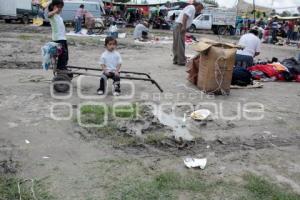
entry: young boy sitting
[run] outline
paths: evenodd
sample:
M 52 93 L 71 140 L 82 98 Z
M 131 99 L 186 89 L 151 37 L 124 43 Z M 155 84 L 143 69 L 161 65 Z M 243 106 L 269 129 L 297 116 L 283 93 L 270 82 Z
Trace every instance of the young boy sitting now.
M 120 88 L 120 71 L 122 60 L 121 56 L 120 55 L 116 50 L 117 45 L 117 41 L 115 38 L 111 37 L 107 37 L 105 40 L 105 46 L 106 50 L 101 56 L 100 60 L 100 64 L 103 70 L 103 73 L 100 79 L 100 86 L 97 92 L 99 96 L 104 94 L 107 87 L 107 80 L 108 78 L 113 79 L 113 95 L 115 96 L 119 96 L 121 91 Z

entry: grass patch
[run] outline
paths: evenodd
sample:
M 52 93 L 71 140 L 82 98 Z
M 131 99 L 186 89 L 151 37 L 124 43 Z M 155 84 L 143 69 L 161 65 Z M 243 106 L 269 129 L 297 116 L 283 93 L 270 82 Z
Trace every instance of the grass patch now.
M 261 177 L 256 176 L 252 174 L 248 174 L 244 176 L 244 180 L 248 183 L 244 187 L 252 194 L 252 198 L 248 198 L 250 199 L 261 200 L 259 199 L 266 200 L 298 200 L 300 199 L 300 195 L 293 193 L 289 190 L 285 188 L 279 187 L 277 184 L 271 183 L 265 179 Z
M 0 200 L 15 200 L 20 199 L 20 196 L 18 190 L 18 183 L 24 182 L 24 180 L 12 176 L 8 176 L 0 175 Z M 54 197 L 49 194 L 44 185 L 43 180 L 38 180 L 40 181 L 34 181 L 34 192 L 37 199 L 50 200 L 54 199 Z M 22 200 L 33 200 L 34 198 L 31 191 L 31 181 L 30 181 L 20 184 L 20 187 Z
M 189 171 L 189 173 L 184 175 L 176 172 L 165 172 L 146 180 L 139 178 L 135 179 L 131 178 L 126 178 L 118 185 L 111 190 L 107 198 L 113 200 L 119 199 L 126 200 L 136 200 L 140 199 L 149 200 L 154 200 L 158 199 L 163 200 L 171 200 L 179 198 L 180 194 L 184 194 L 186 198 L 184 199 L 220 199 L 221 196 L 225 199 L 240 200 L 300 200 L 300 195 L 290 192 L 288 189 L 279 187 L 279 186 L 253 174 L 248 174 L 244 176 L 244 184 L 239 183 L 228 180 L 216 180 L 204 179 L 200 173 Z
M 190 193 L 190 195 L 194 200 L 194 197 L 198 196 L 197 200 L 198 199 L 206 199 L 210 197 L 209 193 L 213 194 L 215 189 L 216 188 L 222 186 L 226 187 L 226 183 L 222 182 L 216 182 L 212 184 L 208 183 L 197 175 L 193 173 L 189 175 L 183 176 L 178 173 L 174 172 L 165 172 L 156 176 L 150 180 L 127 180 L 122 183 L 119 187 L 111 192 L 108 199 L 114 200 L 118 199 L 127 200 L 141 199 L 142 196 L 144 200 L 154 200 L 158 199 L 165 200 L 173 200 L 177 199 L 180 192 Z M 206 194 L 207 194 L 205 198 L 201 198 Z
M 167 136 L 163 133 L 149 133 L 151 134 L 147 134 L 145 140 L 143 141 L 147 144 L 156 145 L 160 144 L 163 140 L 167 138 Z
M 140 140 L 138 137 L 126 137 L 119 135 L 114 135 L 112 138 L 112 142 L 114 147 L 119 147 L 126 146 L 124 147 L 135 146 L 137 145 L 142 142 Z
M 80 115 L 81 123 L 85 125 L 100 125 L 104 123 L 107 116 L 107 111 L 103 106 L 97 105 L 85 105 L 80 108 Z
M 99 125 L 104 124 L 107 120 L 107 122 L 111 122 L 116 119 L 132 119 L 137 117 L 139 113 L 139 112 L 138 108 L 136 104 L 131 104 L 129 105 L 123 105 L 112 107 L 110 106 L 106 107 L 99 105 L 85 105 L 80 108 L 80 119 L 82 124 L 85 125 Z
M 33 39 L 33 36 L 27 35 L 19 35 L 18 38 L 22 40 L 27 40 L 25 41 Z
M 73 121 L 79 123 L 84 127 L 86 127 L 88 134 L 80 134 L 84 139 L 97 138 L 103 138 L 110 139 L 114 147 L 138 146 L 144 143 L 145 144 L 156 145 L 161 143 L 161 141 L 167 138 L 167 134 L 158 132 L 143 134 L 145 135 L 139 136 L 131 135 L 127 133 L 121 131 L 121 127 L 117 126 L 119 121 L 124 120 L 120 122 L 124 122 L 127 120 L 136 120 L 144 117 L 144 115 L 147 111 L 145 107 L 140 107 L 135 103 L 131 104 L 119 105 L 105 107 L 101 105 L 83 105 L 80 109 L 80 119 L 76 118 L 73 118 Z
M 139 111 L 137 105 L 138 104 L 130 104 L 132 105 L 117 106 L 113 108 L 112 113 L 114 113 L 115 117 L 125 119 L 132 119 L 138 117 Z

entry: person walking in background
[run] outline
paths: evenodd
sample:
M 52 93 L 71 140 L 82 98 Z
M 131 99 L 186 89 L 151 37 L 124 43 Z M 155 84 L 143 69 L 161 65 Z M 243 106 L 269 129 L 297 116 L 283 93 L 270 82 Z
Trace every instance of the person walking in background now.
M 239 22 L 237 24 L 236 31 L 236 35 L 241 35 L 241 34 L 243 27 L 243 20 L 239 20 Z
M 290 20 L 287 25 L 287 30 L 288 28 L 287 32 L 287 36 L 288 40 L 292 40 L 293 38 L 294 23 L 292 20 Z
M 263 19 L 264 18 L 259 18 L 261 19 L 257 22 L 257 26 L 263 28 L 264 30 L 265 26 L 265 23 Z
M 274 43 L 278 42 L 277 35 L 279 28 L 278 18 L 276 17 L 272 20 L 271 24 L 272 30 L 272 43 Z
M 201 13 L 201 11 L 205 8 L 200 0 L 195 0 L 193 4 L 187 6 L 182 10 L 177 19 L 176 22 L 173 32 L 173 64 L 184 66 L 186 64 L 185 49 L 185 36 L 187 29 L 189 29 L 192 24 L 193 19 L 194 20 L 196 12 L 197 13 Z
M 79 8 L 76 12 L 75 17 L 75 33 L 80 33 L 82 28 L 82 24 L 85 10 L 84 12 L 84 6 L 82 3 Z
M 271 37 L 270 34 L 270 30 L 269 26 L 266 26 L 266 27 L 263 32 L 263 43 L 270 43 L 271 39 L 269 38 Z
M 246 34 L 248 31 L 248 19 L 244 19 L 243 22 L 243 32 L 240 34 Z
M 299 41 L 300 39 L 300 22 L 296 22 L 298 23 L 298 28 L 297 41 Z
M 298 22 L 297 21 L 294 25 L 293 30 L 293 38 L 292 36 L 293 40 L 298 40 L 298 36 L 299 28 L 300 27 Z

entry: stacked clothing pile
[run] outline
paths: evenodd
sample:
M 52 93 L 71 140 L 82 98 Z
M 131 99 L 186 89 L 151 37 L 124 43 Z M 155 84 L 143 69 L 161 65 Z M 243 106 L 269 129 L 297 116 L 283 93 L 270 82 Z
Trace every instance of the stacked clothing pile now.
M 299 81 L 300 83 L 300 63 L 295 60 L 297 59 L 291 58 L 287 59 L 286 59 L 281 62 L 263 63 L 257 64 L 253 66 L 248 68 L 247 70 L 251 72 L 253 79 L 257 80 L 266 81 L 277 81 L 275 80 L 282 81 Z

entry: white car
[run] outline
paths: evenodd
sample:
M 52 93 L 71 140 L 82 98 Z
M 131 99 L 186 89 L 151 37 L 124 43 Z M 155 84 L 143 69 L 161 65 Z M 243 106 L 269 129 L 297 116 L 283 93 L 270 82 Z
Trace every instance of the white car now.
M 204 30 L 211 30 L 216 34 L 220 34 L 222 35 L 229 34 L 231 30 L 235 28 L 236 24 L 236 12 L 232 11 L 217 9 L 213 9 L 209 10 L 206 10 L 201 14 L 194 19 L 192 24 L 189 30 L 190 32 L 194 32 L 194 31 L 199 29 Z

